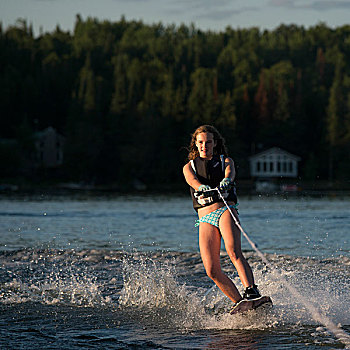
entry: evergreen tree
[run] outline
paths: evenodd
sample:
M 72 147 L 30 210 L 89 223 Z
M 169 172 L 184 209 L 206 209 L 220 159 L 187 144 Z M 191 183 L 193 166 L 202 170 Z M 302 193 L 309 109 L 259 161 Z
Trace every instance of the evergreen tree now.
M 228 28 L 220 33 L 197 30 L 194 25 L 166 26 L 160 23 L 148 25 L 138 21 L 126 21 L 123 17 L 117 22 L 102 21 L 92 18 L 83 19 L 78 14 L 73 33 L 63 31 L 58 27 L 51 33 L 42 33 L 34 39 L 32 28 L 25 20 L 19 20 L 12 26 L 0 29 L 0 101 L 3 116 L 0 120 L 0 138 L 18 138 L 24 145 L 28 140 L 24 133 L 18 133 L 19 126 L 26 124 L 31 133 L 51 125 L 66 136 L 64 175 L 68 178 L 88 181 L 131 182 L 138 176 L 150 184 L 161 171 L 163 182 L 167 176 L 180 183 L 183 179 L 179 171 L 186 152 L 182 151 L 188 142 L 187 137 L 199 123 L 215 124 L 223 133 L 241 161 L 241 174 L 249 175 L 247 158 L 257 144 L 282 147 L 301 156 L 303 160 L 303 178 L 329 178 L 340 179 L 350 176 L 349 158 L 350 136 L 350 54 L 349 45 L 350 25 L 331 29 L 322 23 L 308 29 L 294 25 L 282 25 L 274 30 L 261 31 L 257 28 L 243 29 Z M 170 164 L 165 160 L 169 154 L 175 160 Z

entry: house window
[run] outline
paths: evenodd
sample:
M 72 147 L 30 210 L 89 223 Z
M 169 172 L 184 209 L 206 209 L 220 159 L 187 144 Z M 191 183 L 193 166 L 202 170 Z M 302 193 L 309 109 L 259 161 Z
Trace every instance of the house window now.
M 274 170 L 274 163 L 272 162 L 270 162 L 270 172 L 273 172 Z
M 265 161 L 263 164 L 263 171 L 266 172 L 267 170 L 267 164 Z
M 260 172 L 261 168 L 261 165 L 259 161 L 256 163 L 256 171 L 259 172 Z
M 281 163 L 279 160 L 277 163 L 277 171 L 280 172 L 281 172 Z
M 293 172 L 293 162 L 289 162 L 289 172 Z

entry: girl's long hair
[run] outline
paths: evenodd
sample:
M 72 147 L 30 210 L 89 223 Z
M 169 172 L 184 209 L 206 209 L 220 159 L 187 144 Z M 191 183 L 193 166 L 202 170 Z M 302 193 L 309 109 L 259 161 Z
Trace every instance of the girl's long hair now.
M 216 141 L 216 146 L 215 146 L 213 151 L 213 155 L 223 155 L 228 158 L 228 153 L 225 145 L 225 141 L 223 137 L 221 135 L 216 128 L 210 125 L 202 125 L 196 129 L 192 135 L 191 141 L 188 150 L 189 151 L 188 158 L 190 160 L 192 160 L 199 156 L 198 147 L 197 149 L 196 143 L 196 139 L 197 135 L 204 132 L 207 133 L 212 133 L 214 137 L 214 141 Z

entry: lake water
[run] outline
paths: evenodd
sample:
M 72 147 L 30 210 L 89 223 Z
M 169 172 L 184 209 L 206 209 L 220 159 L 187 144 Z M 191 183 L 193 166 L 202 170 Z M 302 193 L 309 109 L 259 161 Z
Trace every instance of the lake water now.
M 266 266 L 246 240 L 242 238 L 245 254 L 254 271 L 256 282 L 263 293 L 272 297 L 274 305 L 273 309 L 253 312 L 243 316 L 232 316 L 228 314 L 231 304 L 206 276 L 199 254 L 198 243 L 198 231 L 194 226 L 195 215 L 189 197 L 147 196 L 69 196 L 34 196 L 0 199 L 0 341 L 0 349 L 76 349 L 80 348 L 107 349 L 322 349 L 346 348 L 348 340 L 333 334 L 327 327 L 328 318 L 348 336 L 350 332 L 350 198 L 274 198 L 262 197 L 240 198 L 239 212 L 242 225 L 245 231 L 269 260 L 270 266 Z M 304 302 L 295 298 L 281 280 L 280 275 L 314 306 L 321 315 L 320 320 L 304 306 Z M 243 288 L 223 248 L 222 255 L 223 269 L 232 277 L 239 289 Z

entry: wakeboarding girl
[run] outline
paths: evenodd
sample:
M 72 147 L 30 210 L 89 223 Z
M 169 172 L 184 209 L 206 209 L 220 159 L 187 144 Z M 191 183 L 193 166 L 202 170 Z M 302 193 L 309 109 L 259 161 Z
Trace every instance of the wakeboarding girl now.
M 238 219 L 236 207 L 237 199 L 234 185 L 235 169 L 233 160 L 228 156 L 225 141 L 216 128 L 210 125 L 204 125 L 197 128 L 193 134 L 190 144 L 188 157 L 189 161 L 184 167 L 183 171 L 186 181 L 190 187 L 194 208 L 198 214 L 200 254 L 207 274 L 227 297 L 235 304 L 233 309 L 246 300 L 256 300 L 262 297 L 254 282 L 253 274 L 250 266 L 242 253 L 241 246 L 241 232 L 235 224 L 230 212 L 218 195 L 217 191 L 210 197 L 198 196 L 198 194 L 218 187 L 222 193 L 226 192 L 226 200 L 233 214 Z M 221 236 L 228 254 L 237 271 L 245 290 L 242 297 L 233 281 L 221 270 L 220 258 Z

